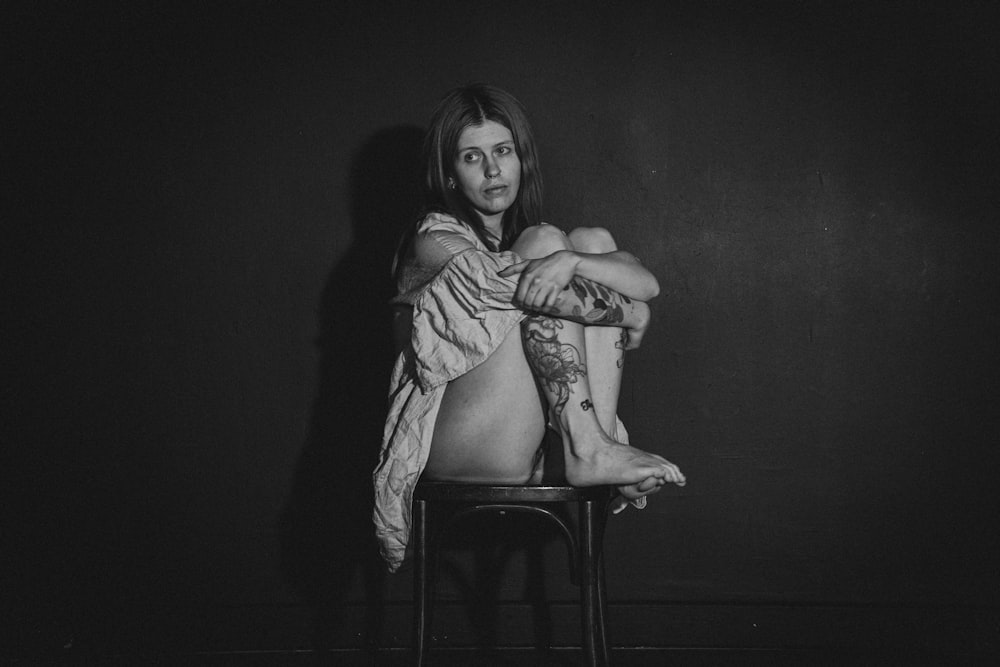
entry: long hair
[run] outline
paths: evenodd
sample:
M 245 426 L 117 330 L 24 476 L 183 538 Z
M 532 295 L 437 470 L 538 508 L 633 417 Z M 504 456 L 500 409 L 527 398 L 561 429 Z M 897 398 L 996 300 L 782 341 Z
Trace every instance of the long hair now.
M 426 167 L 425 194 L 425 206 L 428 211 L 437 211 L 450 214 L 469 225 L 488 248 L 499 251 L 508 249 L 526 227 L 540 223 L 542 212 L 542 184 L 535 142 L 523 107 L 518 100 L 508 93 L 495 87 L 483 84 L 468 84 L 452 90 L 440 101 L 433 114 L 423 147 Z M 482 124 L 487 121 L 496 122 L 511 131 L 521 167 L 520 186 L 514 202 L 505 212 L 502 219 L 502 234 L 498 243 L 488 234 L 480 216 L 460 192 L 447 187 L 449 179 L 455 177 L 454 164 L 459 138 L 465 128 Z

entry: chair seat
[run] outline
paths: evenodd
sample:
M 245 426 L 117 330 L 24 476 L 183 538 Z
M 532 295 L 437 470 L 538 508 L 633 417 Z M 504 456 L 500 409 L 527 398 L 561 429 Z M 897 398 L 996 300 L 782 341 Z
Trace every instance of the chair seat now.
M 606 486 L 586 487 L 575 487 L 567 485 L 552 486 L 530 485 L 495 485 L 421 481 L 415 488 L 414 499 L 433 501 L 462 502 L 557 502 L 600 501 L 610 499 L 611 488 Z

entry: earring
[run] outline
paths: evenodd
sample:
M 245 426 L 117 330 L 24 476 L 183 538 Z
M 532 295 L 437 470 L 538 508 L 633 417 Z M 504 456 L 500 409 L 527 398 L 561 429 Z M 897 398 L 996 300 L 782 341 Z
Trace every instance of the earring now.
M 449 189 L 454 190 L 456 187 L 456 183 L 454 179 L 455 178 L 449 178 L 448 181 L 447 185 Z

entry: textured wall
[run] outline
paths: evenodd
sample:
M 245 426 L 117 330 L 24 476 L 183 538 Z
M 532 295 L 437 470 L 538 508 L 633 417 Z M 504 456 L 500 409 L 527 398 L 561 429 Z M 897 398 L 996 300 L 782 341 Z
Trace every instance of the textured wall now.
M 653 499 L 647 511 L 613 519 L 608 546 L 612 600 L 651 602 L 996 605 L 997 423 L 997 52 L 989 12 L 969 9 L 853 9 L 821 2 L 775 4 L 766 10 L 662 9 L 659 3 L 524 3 L 292 11 L 265 2 L 183 12 L 153 3 L 112 12 L 8 10 L 12 36 L 3 67 L 16 112 L 2 142 L 12 167 L 3 188 L 12 228 L 4 270 L 13 316 L 5 319 L 4 453 L 18 493 L 2 510 L 14 565 L 2 574 L 19 611 L 8 616 L 24 640 L 47 645 L 185 643 L 216 648 L 281 647 L 303 640 L 280 610 L 321 608 L 321 624 L 341 625 L 340 603 L 364 600 L 366 580 L 397 601 L 408 597 L 408 579 L 378 580 L 367 540 L 367 476 L 377 442 L 387 366 L 386 269 L 396 231 L 415 205 L 416 150 L 430 109 L 444 90 L 467 80 L 485 80 L 508 89 L 526 103 L 541 145 L 549 220 L 564 227 L 603 224 L 661 278 L 655 329 L 629 361 L 621 411 L 637 444 L 679 462 L 691 483 Z

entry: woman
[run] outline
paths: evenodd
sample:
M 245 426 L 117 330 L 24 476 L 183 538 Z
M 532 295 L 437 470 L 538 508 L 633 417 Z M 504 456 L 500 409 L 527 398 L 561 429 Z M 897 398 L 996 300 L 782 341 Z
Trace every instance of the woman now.
M 540 221 L 541 187 L 535 144 L 521 105 L 511 95 L 490 86 L 470 85 L 451 91 L 436 108 L 425 142 L 427 213 L 406 238 L 397 257 L 396 329 L 401 350 L 393 372 L 390 405 L 380 461 L 375 473 L 377 533 L 391 571 L 401 564 L 408 536 L 412 490 L 419 476 L 439 480 L 520 484 L 541 482 L 545 453 L 541 446 L 547 426 L 561 436 L 564 479 L 575 486 L 614 485 L 638 507 L 665 483 L 686 483 L 678 468 L 661 457 L 628 446 L 626 433 L 616 414 L 624 351 L 637 347 L 650 319 L 646 301 L 658 295 L 658 282 L 632 255 L 617 249 L 609 233 L 601 229 L 576 229 L 568 235 Z

